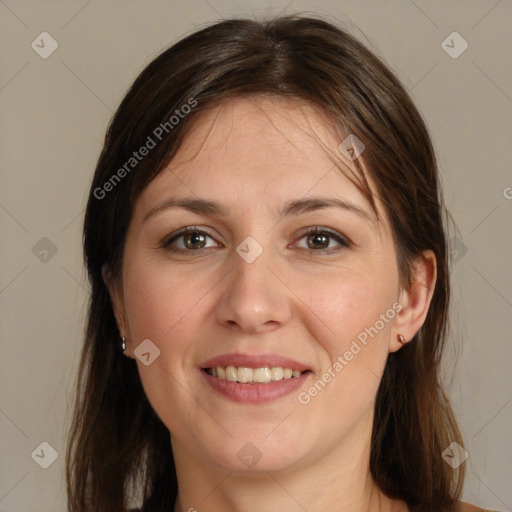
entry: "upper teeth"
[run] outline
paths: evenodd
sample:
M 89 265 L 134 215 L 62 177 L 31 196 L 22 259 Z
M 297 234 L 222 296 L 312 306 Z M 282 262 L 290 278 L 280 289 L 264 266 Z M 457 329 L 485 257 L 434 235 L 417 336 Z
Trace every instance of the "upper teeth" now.
M 207 371 L 212 376 L 234 382 L 247 383 L 266 383 L 272 381 L 277 381 L 294 377 L 299 377 L 302 373 L 302 371 L 279 367 L 263 367 L 259 368 L 237 367 L 231 365 L 226 367 L 220 367 L 208 368 Z

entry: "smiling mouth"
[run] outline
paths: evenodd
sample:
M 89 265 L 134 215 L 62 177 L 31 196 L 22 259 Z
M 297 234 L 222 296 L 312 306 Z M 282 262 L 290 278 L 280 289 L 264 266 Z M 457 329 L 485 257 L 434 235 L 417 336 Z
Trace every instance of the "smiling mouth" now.
M 247 384 L 257 384 L 273 382 L 295 378 L 299 378 L 302 374 L 310 372 L 308 370 L 304 371 L 280 367 L 262 367 L 258 368 L 240 367 L 236 367 L 231 365 L 226 367 L 220 366 L 203 369 L 207 374 L 218 379 Z

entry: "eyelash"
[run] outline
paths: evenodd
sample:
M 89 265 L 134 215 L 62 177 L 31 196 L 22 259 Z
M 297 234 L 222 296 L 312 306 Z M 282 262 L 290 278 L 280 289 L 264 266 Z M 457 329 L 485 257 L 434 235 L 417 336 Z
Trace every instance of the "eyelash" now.
M 316 226 L 311 228 L 301 234 L 299 240 L 307 236 L 318 234 L 323 234 L 330 238 L 334 239 L 339 243 L 341 247 L 336 248 L 317 250 L 300 248 L 312 255 L 325 254 L 325 255 L 332 254 L 339 251 L 342 248 L 348 248 L 352 247 L 352 243 L 346 238 L 332 229 L 320 226 Z M 181 254 L 191 253 L 201 249 L 183 249 L 175 247 L 171 248 L 171 244 L 178 239 L 188 234 L 202 234 L 214 239 L 210 234 L 196 226 L 188 226 L 179 230 L 161 241 L 160 248 L 173 252 Z M 205 249 L 211 249 L 211 247 Z

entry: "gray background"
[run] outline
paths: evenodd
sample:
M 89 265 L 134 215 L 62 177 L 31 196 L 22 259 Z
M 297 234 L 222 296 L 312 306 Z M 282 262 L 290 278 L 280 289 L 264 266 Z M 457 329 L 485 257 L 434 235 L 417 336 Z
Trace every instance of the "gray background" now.
M 377 52 L 397 72 L 426 119 L 437 149 L 447 205 L 456 221 L 450 232 L 457 260 L 453 269 L 454 302 L 449 363 L 459 351 L 456 372 L 451 379 L 453 364 L 446 365 L 449 389 L 469 450 L 465 500 L 502 511 L 512 511 L 511 446 L 512 389 L 510 376 L 512 315 L 512 225 L 511 121 L 512 107 L 511 33 L 512 5 L 508 0 L 436 1 L 419 0 L 367 1 L 354 0 L 286 1 L 199 0 L 177 1 L 46 1 L 0 0 L 1 73 L 0 82 L 0 158 L 1 162 L 0 225 L 3 247 L 0 264 L 1 349 L 0 406 L 0 512 L 65 511 L 64 457 L 69 415 L 67 407 L 76 371 L 84 321 L 87 286 L 81 260 L 81 227 L 87 192 L 108 121 L 132 80 L 161 50 L 201 25 L 224 17 L 310 11 L 339 22 Z M 58 49 L 45 60 L 30 45 L 45 30 L 58 42 Z M 455 60 L 442 48 L 443 41 L 456 30 L 470 46 Z M 51 456 L 48 448 L 43 456 L 39 444 L 46 440 L 59 455 L 46 470 L 35 463 Z M 447 43 L 460 50 L 460 42 Z

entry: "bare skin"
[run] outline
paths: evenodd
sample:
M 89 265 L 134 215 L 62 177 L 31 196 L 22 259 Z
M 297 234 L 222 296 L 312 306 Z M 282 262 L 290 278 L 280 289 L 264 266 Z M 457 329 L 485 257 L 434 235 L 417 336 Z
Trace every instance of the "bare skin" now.
M 335 153 L 341 141 L 313 108 L 281 100 L 243 100 L 232 101 L 203 114 L 171 163 L 146 188 L 137 201 L 126 239 L 121 283 L 108 283 L 120 331 L 127 340 L 126 354 L 132 357 L 140 342 L 148 338 L 160 349 L 160 356 L 148 367 L 137 361 L 142 383 L 151 404 L 170 432 L 180 492 L 173 512 L 257 512 L 342 510 L 348 512 L 409 512 L 406 503 L 386 497 L 374 483 L 368 467 L 375 397 L 389 352 L 399 351 L 398 333 L 410 341 L 425 321 L 436 281 L 436 260 L 431 250 L 415 261 L 413 284 L 401 289 L 391 229 L 377 197 L 383 223 L 377 224 L 368 201 L 329 159 L 325 148 Z M 202 361 L 227 353 L 275 353 L 303 363 L 311 369 L 299 390 L 276 400 L 260 403 L 235 402 L 213 390 L 199 370 Z M 306 403 L 298 399 L 353 346 L 352 342 L 369 327 L 383 325 L 324 387 Z M 156 206 L 175 196 L 215 200 L 230 209 L 226 217 L 197 213 L 181 208 L 164 208 L 144 219 Z M 333 207 L 295 214 L 279 220 L 278 213 L 288 201 L 312 197 L 339 198 L 367 213 Z M 325 247 L 316 249 L 306 231 L 317 226 L 329 228 L 351 243 L 347 247 L 328 232 Z M 235 250 L 250 235 L 264 251 L 249 264 Z M 250 467 L 237 455 L 250 442 L 262 457 Z M 204 233 L 176 238 L 165 248 L 161 243 L 186 225 Z M 386 313 L 386 321 L 376 322 Z

